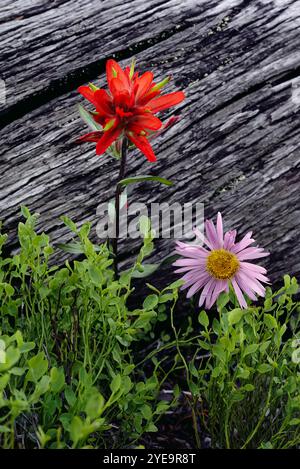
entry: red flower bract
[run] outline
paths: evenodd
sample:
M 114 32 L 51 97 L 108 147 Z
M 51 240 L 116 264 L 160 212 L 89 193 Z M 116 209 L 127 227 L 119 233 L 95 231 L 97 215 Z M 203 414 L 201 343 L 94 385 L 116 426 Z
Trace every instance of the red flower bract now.
M 149 161 L 156 161 L 155 155 L 147 137 L 162 127 L 162 121 L 153 114 L 178 104 L 186 97 L 182 91 L 161 95 L 161 88 L 169 81 L 169 77 L 157 84 L 153 82 L 153 74 L 148 71 L 139 76 L 138 72 L 134 72 L 134 65 L 123 70 L 115 60 L 108 60 L 106 66 L 107 81 L 109 90 L 99 89 L 93 85 L 79 87 L 78 91 L 95 106 L 93 119 L 103 127 L 103 131 L 98 131 L 87 134 L 80 138 L 79 141 L 97 141 L 96 152 L 99 156 L 104 153 L 112 143 L 124 135 L 138 148 L 142 151 Z

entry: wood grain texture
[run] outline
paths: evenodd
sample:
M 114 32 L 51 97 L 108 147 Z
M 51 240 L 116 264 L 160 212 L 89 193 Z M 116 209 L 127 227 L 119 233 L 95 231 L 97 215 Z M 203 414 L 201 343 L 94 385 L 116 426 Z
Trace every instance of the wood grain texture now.
M 107 156 L 96 157 L 93 144 L 75 145 L 73 140 L 87 130 L 78 115 L 76 105 L 83 100 L 73 89 L 82 81 L 96 78 L 95 62 L 102 72 L 97 83 L 104 84 L 104 61 L 110 55 L 121 50 L 121 64 L 126 64 L 133 52 L 129 49 L 140 40 L 142 45 L 135 52 L 140 70 L 153 69 L 158 79 L 170 73 L 175 77 L 169 89 L 185 89 L 188 98 L 174 111 L 181 114 L 181 121 L 153 144 L 159 161 L 151 166 L 137 150 L 129 156 L 129 173 L 162 175 L 175 183 L 171 189 L 147 183 L 136 186 L 130 196 L 134 201 L 205 202 L 205 216 L 213 217 L 218 210 L 222 211 L 227 229 L 237 227 L 242 233 L 252 228 L 258 243 L 271 251 L 271 257 L 263 262 L 269 269 L 274 282 L 285 272 L 300 275 L 299 219 L 300 215 L 299 178 L 300 153 L 299 149 L 300 85 L 299 69 L 300 49 L 300 2 L 291 0 L 148 2 L 118 2 L 74 1 L 71 14 L 69 1 L 53 2 L 51 9 L 48 2 L 19 2 L 20 21 L 6 0 L 2 25 L 6 41 L 1 47 L 6 58 L 11 57 L 3 75 L 14 95 L 9 97 L 2 115 L 5 126 L 0 134 L 0 216 L 9 235 L 9 245 L 14 248 L 20 203 L 40 213 L 39 228 L 47 231 L 57 243 L 70 238 L 59 218 L 64 213 L 79 223 L 88 219 L 93 222 L 92 239 L 97 240 L 95 231 L 97 204 L 111 198 L 117 173 L 117 164 Z M 161 258 L 173 249 L 172 241 L 158 241 L 154 259 Z M 129 260 L 138 247 L 137 241 L 127 241 L 122 246 L 124 263 Z M 78 23 L 82 10 L 87 17 L 81 34 L 70 34 L 70 28 Z M 13 55 L 9 40 L 16 35 L 20 35 L 20 46 L 16 41 Z M 24 61 L 16 62 L 25 40 Z M 57 250 L 56 261 L 63 261 L 64 255 Z M 26 29 L 30 28 L 32 33 L 26 43 Z M 94 48 L 96 35 L 102 38 Z M 62 29 L 60 40 L 55 34 Z M 70 85 L 73 72 L 75 85 Z M 172 32 L 161 37 L 163 31 Z M 65 78 L 69 84 L 61 86 Z M 30 99 L 34 104 L 26 107 Z
M 27 104 L 32 105 L 32 98 L 40 100 L 70 89 L 91 76 L 96 75 L 103 69 L 106 57 L 113 55 L 130 56 L 141 47 L 144 49 L 187 27 L 192 23 L 194 9 L 189 6 L 201 2 L 172 0 L 152 0 L 147 8 L 143 0 L 101 0 L 57 0 L 53 1 L 43 0 L 9 2 L 3 0 L 0 38 L 2 61 L 0 73 L 9 91 L 7 98 L 7 107 L 12 110 L 27 97 Z M 203 5 L 200 11 L 204 12 Z

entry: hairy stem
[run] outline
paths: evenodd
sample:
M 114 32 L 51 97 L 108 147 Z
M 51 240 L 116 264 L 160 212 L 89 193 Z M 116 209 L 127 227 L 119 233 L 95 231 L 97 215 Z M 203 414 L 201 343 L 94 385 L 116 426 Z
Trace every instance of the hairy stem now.
M 119 174 L 116 188 L 115 197 L 115 237 L 112 242 L 112 246 L 114 255 L 114 269 L 116 280 L 119 276 L 118 265 L 118 241 L 119 233 L 120 211 L 120 199 L 122 188 L 119 182 L 125 177 L 128 142 L 126 137 L 124 137 L 122 142 L 121 153 L 121 158 Z

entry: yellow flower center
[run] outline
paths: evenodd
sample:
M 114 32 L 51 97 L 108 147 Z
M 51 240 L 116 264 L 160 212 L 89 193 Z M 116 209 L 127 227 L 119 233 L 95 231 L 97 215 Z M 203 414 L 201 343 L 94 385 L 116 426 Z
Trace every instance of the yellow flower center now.
M 224 249 L 217 249 L 219 250 L 214 250 L 208 255 L 206 263 L 206 267 L 208 272 L 216 279 L 223 280 L 232 278 L 239 268 L 239 261 L 236 255 Z

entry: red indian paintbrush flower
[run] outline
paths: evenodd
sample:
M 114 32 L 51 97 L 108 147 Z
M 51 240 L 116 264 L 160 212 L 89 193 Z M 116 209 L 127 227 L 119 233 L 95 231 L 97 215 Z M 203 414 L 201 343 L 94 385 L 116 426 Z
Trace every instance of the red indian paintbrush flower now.
M 123 136 L 127 137 L 134 145 L 142 151 L 149 161 L 157 161 L 148 139 L 156 131 L 163 128 L 163 123 L 154 114 L 180 103 L 185 97 L 183 91 L 178 91 L 161 96 L 161 88 L 170 81 L 170 76 L 159 83 L 154 83 L 152 72 L 148 71 L 141 75 L 134 71 L 134 62 L 123 70 L 116 61 L 109 59 L 106 65 L 106 72 L 109 91 L 100 89 L 93 85 L 79 87 L 78 91 L 95 106 L 95 111 L 91 116 L 96 123 L 101 125 L 101 129 L 87 134 L 80 138 L 79 141 L 90 141 L 97 142 L 96 153 L 101 156 L 114 142 L 118 143 Z M 172 124 L 169 120 L 165 128 Z

